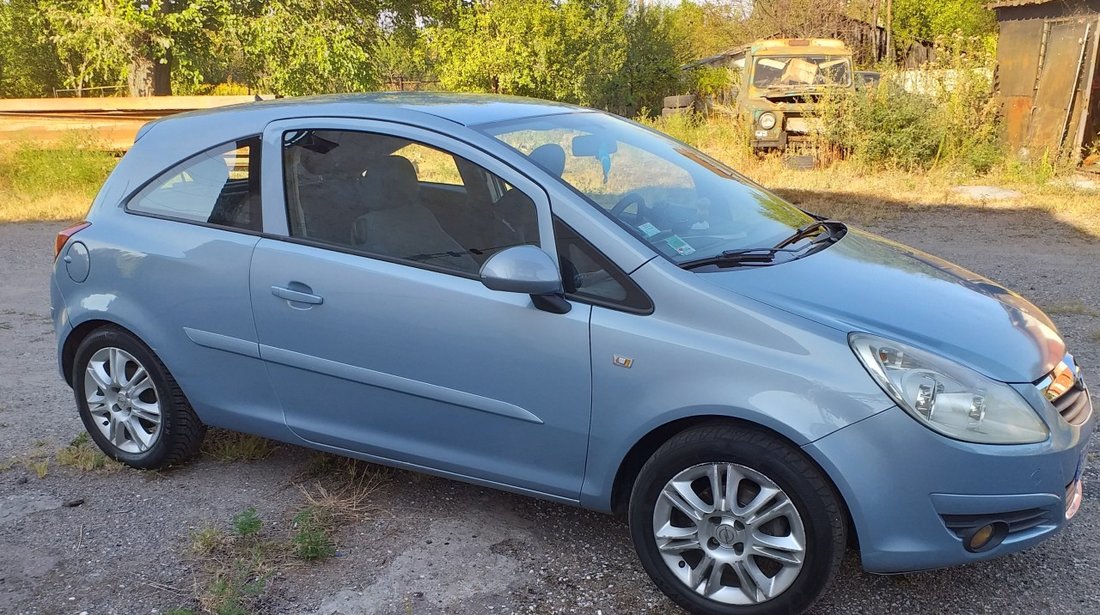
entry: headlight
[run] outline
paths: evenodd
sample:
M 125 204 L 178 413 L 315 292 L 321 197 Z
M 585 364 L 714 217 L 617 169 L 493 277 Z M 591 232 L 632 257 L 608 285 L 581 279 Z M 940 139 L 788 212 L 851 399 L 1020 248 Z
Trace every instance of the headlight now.
M 901 407 L 926 426 L 948 437 L 971 442 L 993 444 L 1019 444 L 1041 442 L 1048 438 L 1049 430 L 1033 408 L 1011 387 L 939 356 L 907 345 L 867 334 L 856 333 L 849 336 L 850 345 L 860 361 L 885 392 Z
M 765 130 L 769 130 L 773 128 L 776 124 L 776 118 L 774 114 L 769 112 L 765 112 L 759 117 L 758 121 L 761 128 Z

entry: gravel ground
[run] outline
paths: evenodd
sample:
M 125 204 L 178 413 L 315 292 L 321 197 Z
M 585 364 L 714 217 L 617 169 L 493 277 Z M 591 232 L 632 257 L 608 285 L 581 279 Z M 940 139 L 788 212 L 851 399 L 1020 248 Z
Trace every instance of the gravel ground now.
M 0 474 L 0 613 L 155 613 L 179 606 L 193 607 L 202 566 L 188 550 L 192 532 L 210 523 L 226 527 L 233 514 L 254 505 L 269 532 L 280 532 L 303 503 L 299 485 L 311 462 L 308 450 L 283 445 L 261 462 L 221 462 L 205 457 L 170 472 L 144 473 L 129 470 L 82 472 L 53 464 L 41 479 L 20 462 L 31 454 L 55 451 L 81 432 L 70 391 L 56 375 L 53 334 L 48 319 L 47 279 L 56 224 L 0 225 L 0 459 L 15 462 Z M 327 615 L 439 613 L 680 613 L 650 583 L 633 555 L 624 523 L 611 517 L 431 477 L 393 471 L 371 498 L 378 512 L 362 522 L 344 525 L 337 534 L 337 558 L 279 569 L 271 579 L 261 608 L 264 612 Z M 1034 549 L 994 561 L 944 571 L 884 577 L 861 572 L 856 554 L 850 552 L 830 591 L 815 608 L 815 613 L 1095 613 L 1100 600 L 1100 488 L 1094 443 L 1082 510 L 1066 531 Z M 1035 210 L 939 208 L 909 211 L 871 230 L 939 255 L 998 280 L 1047 307 L 1083 366 L 1100 365 L 1100 293 L 1100 243 Z

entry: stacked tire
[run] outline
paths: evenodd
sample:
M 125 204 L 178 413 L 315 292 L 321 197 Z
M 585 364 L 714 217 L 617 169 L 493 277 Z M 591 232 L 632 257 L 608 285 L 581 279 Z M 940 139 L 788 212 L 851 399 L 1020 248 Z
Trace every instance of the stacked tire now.
M 696 102 L 696 95 L 688 94 L 686 95 L 677 95 L 664 97 L 663 102 L 662 116 L 665 117 L 678 114 L 687 113 L 693 110 Z

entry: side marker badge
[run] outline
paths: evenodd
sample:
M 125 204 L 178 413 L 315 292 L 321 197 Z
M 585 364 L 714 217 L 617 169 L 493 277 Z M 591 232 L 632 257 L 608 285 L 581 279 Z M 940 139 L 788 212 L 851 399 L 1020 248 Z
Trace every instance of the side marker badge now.
M 613 364 L 620 367 L 629 368 L 633 365 L 633 359 L 616 354 L 613 357 Z

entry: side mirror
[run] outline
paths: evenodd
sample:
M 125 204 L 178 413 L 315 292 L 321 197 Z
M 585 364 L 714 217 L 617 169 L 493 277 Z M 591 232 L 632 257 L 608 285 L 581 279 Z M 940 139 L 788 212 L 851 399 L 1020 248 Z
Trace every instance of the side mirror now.
M 567 313 L 571 306 L 562 296 L 563 287 L 560 271 L 550 256 L 538 247 L 531 245 L 523 245 L 504 249 L 491 257 L 481 266 L 480 279 L 487 288 L 494 290 L 527 294 L 531 295 L 534 305 L 540 309 L 556 313 Z

